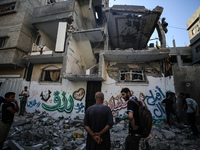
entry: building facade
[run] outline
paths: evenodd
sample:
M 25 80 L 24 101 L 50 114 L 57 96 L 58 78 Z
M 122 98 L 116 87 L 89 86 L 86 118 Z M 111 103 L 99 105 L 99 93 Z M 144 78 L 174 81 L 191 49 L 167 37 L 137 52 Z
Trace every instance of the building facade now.
M 26 84 L 29 88 L 30 94 L 28 100 L 26 109 L 30 114 L 36 110 L 43 111 L 56 118 L 60 116 L 75 118 L 76 116 L 83 117 L 86 109 L 95 103 L 94 94 L 98 91 L 102 91 L 105 95 L 105 99 L 104 104 L 110 107 L 114 116 L 125 116 L 127 103 L 122 99 L 120 92 L 122 88 L 127 87 L 149 108 L 152 113 L 154 119 L 154 123 L 161 123 L 165 117 L 165 113 L 164 109 L 161 105 L 161 101 L 165 98 L 165 93 L 168 91 L 175 93 L 174 78 L 172 74 L 172 66 L 169 62 L 169 54 L 173 55 L 172 58 L 177 58 L 175 66 L 182 62 L 181 56 L 187 55 L 177 48 L 171 49 L 166 47 L 165 33 L 159 20 L 164 8 L 158 6 L 151 11 L 142 6 L 117 5 L 112 7 L 108 6 L 109 0 L 79 0 L 41 1 L 36 3 L 31 9 L 27 29 L 17 30 L 24 33 L 27 30 L 27 34 L 31 36 L 20 37 L 15 34 L 19 39 L 16 41 L 22 41 L 22 47 L 19 43 L 17 54 L 25 52 L 15 59 L 22 64 L 14 69 L 21 69 L 20 71 L 16 70 L 14 74 L 20 73 L 20 84 L 12 86 L 18 94 Z M 5 90 L 3 88 L 13 85 L 6 81 L 12 79 L 9 75 L 9 70 L 3 69 L 0 75 L 4 75 L 1 79 L 2 84 L 0 88 L 2 96 L 8 90 L 12 91 L 12 88 Z M 158 34 L 161 50 L 154 47 L 148 47 L 147 44 L 151 36 L 156 28 Z M 0 32 L 1 37 L 8 37 L 2 34 L 8 25 L 5 24 L 6 20 L 0 19 L 5 26 Z M 26 6 L 30 1 L 18 1 L 20 7 Z M 23 22 L 19 20 L 21 28 Z M 186 48 L 187 53 L 191 48 Z M 1 67 L 6 67 L 2 62 Z M 7 54 L 2 50 L 2 54 Z M 0 5 L 5 5 L 1 2 Z
M 187 28 L 190 41 L 190 46 L 192 47 L 193 61 L 194 65 L 195 63 L 199 63 L 200 59 L 200 7 L 199 7 L 187 22 Z
M 13 91 L 19 93 L 23 84 L 24 78 L 26 75 L 26 65 L 20 60 L 23 56 L 28 54 L 31 50 L 32 44 L 36 37 L 36 31 L 34 27 L 31 22 L 32 14 L 34 8 L 39 6 L 42 4 L 38 0 L 34 1 L 11 0 L 2 0 L 0 3 L 0 84 L 1 86 L 0 95 L 4 96 L 7 91 Z M 18 98 L 17 94 L 15 98 Z

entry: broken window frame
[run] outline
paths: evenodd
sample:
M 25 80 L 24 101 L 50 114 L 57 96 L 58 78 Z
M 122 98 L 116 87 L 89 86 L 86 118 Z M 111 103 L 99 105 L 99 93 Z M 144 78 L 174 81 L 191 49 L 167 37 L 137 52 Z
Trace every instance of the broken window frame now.
M 61 81 L 61 68 L 58 67 L 53 65 L 49 65 L 51 66 L 48 66 L 42 69 L 41 74 L 39 81 L 42 82 L 47 82 L 56 83 L 60 83 Z M 60 73 L 56 75 L 55 73 Z
M 119 81 L 124 82 L 146 82 L 146 78 L 145 75 L 144 70 L 120 70 L 119 73 L 120 74 Z

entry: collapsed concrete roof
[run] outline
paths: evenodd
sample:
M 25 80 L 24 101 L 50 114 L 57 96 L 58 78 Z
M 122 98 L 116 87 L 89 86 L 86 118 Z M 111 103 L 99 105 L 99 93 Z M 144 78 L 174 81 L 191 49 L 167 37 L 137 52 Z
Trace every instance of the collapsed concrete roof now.
M 105 10 L 106 15 L 107 19 L 110 38 L 112 49 L 118 48 L 123 49 L 131 48 L 139 50 L 144 49 L 145 49 L 148 42 L 152 34 L 153 33 L 157 23 L 163 10 L 163 8 L 158 6 L 151 11 L 146 9 L 144 6 L 124 5 L 114 5 L 114 6 Z

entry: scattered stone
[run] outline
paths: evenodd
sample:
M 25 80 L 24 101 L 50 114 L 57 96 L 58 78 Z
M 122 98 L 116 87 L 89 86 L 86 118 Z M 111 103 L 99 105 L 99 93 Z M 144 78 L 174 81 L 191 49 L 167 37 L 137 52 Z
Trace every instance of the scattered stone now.
M 56 120 L 51 117 L 46 113 L 39 112 L 34 114 L 28 115 L 21 117 L 17 117 L 14 124 L 11 129 L 6 142 L 4 148 L 9 149 L 9 148 L 13 149 L 40 150 L 85 150 L 86 146 L 87 133 L 83 126 L 83 118 L 75 117 L 73 121 L 70 117 L 67 118 L 61 117 Z M 192 136 L 190 128 L 186 126 L 174 124 L 176 126 L 172 126 L 172 128 L 165 124 L 158 125 L 153 125 L 152 129 L 152 133 L 146 138 L 140 140 L 140 150 L 185 150 L 189 149 L 194 150 L 198 150 L 200 146 L 200 138 L 196 138 Z M 111 144 L 111 150 L 121 150 L 125 149 L 125 140 L 128 134 L 128 126 L 126 126 L 124 121 L 122 121 L 112 126 L 114 127 L 110 130 Z M 200 128 L 200 126 L 197 127 Z
M 166 139 L 170 140 L 168 139 L 174 139 L 175 137 L 175 133 L 171 131 L 162 129 L 162 131 L 163 135 L 167 138 Z
M 26 150 L 16 142 L 14 140 L 10 140 L 8 144 L 11 149 L 16 150 Z

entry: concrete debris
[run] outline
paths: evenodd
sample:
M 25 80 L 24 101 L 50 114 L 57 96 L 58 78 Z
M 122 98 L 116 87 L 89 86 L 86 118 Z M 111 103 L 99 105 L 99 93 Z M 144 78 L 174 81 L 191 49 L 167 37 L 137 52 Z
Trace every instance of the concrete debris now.
M 162 129 L 162 133 L 165 137 L 165 138 L 169 140 L 170 139 L 174 139 L 176 135 L 176 134 L 171 131 L 166 130 Z
M 83 119 L 75 118 L 74 119 L 61 117 L 56 120 L 44 113 L 37 112 L 33 114 L 28 114 L 24 116 L 15 116 L 15 122 L 12 127 L 7 140 L 4 145 L 4 148 L 8 149 L 31 150 L 50 150 L 48 149 L 57 150 L 86 150 L 86 143 L 87 133 L 83 126 Z M 158 125 L 153 125 L 151 133 L 148 138 L 140 140 L 140 150 L 188 150 L 186 149 L 198 150 L 200 146 L 200 138 L 196 138 L 191 135 L 191 131 L 187 126 L 181 125 L 169 127 L 168 125 L 163 123 Z M 125 147 L 125 140 L 128 133 L 128 127 L 126 122 L 122 121 L 112 126 L 114 127 L 110 130 L 111 138 L 111 150 L 123 150 Z
M 8 144 L 9 145 L 11 149 L 16 150 L 26 150 L 16 142 L 14 140 L 10 140 Z

